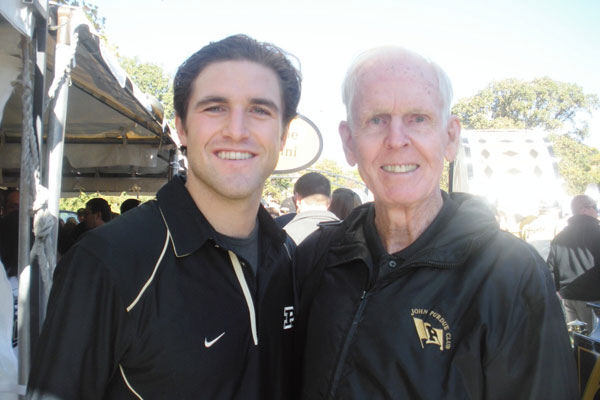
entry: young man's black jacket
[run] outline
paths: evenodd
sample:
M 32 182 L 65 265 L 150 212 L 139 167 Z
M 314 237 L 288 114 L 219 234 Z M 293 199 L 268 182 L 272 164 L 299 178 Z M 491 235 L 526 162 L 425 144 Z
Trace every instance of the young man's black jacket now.
M 535 250 L 524 242 L 498 229 L 493 216 L 482 202 L 463 194 L 444 195 L 444 205 L 438 216 L 414 244 L 418 249 L 406 258 L 373 251 L 373 240 L 378 241 L 373 222 L 374 208 L 372 203 L 359 207 L 338 226 L 322 227 L 298 247 L 297 271 L 301 297 L 298 328 L 299 342 L 299 353 L 303 354 L 301 398 L 309 400 L 328 399 L 548 399 L 565 400 L 578 398 L 575 363 L 564 321 L 547 267 Z
M 29 396 L 36 399 L 289 399 L 294 308 L 293 273 L 291 263 L 292 242 L 262 207 L 258 210 L 259 232 L 259 261 L 257 278 L 241 258 L 241 276 L 234 271 L 233 255 L 215 241 L 215 232 L 194 204 L 181 178 L 176 177 L 158 192 L 156 201 L 145 203 L 106 225 L 91 231 L 62 259 L 56 270 L 47 316 L 37 349 L 28 388 Z

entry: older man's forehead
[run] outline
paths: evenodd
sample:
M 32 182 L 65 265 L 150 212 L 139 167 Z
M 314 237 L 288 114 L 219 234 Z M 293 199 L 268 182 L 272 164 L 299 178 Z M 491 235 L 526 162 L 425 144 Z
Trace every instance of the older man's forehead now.
M 359 72 L 358 76 L 354 101 L 354 107 L 361 108 L 366 101 L 372 106 L 384 109 L 391 107 L 389 93 L 399 88 L 403 89 L 404 95 L 409 95 L 408 100 L 417 108 L 428 108 L 432 100 L 439 107 L 443 106 L 438 80 L 434 70 L 427 64 L 417 62 L 408 62 L 401 60 L 392 60 L 373 64 L 364 68 Z
M 420 81 L 424 84 L 433 86 L 438 89 L 439 84 L 438 77 L 433 66 L 424 59 L 409 55 L 391 55 L 393 56 L 378 58 L 366 63 L 361 69 L 358 74 L 359 83 L 363 81 L 396 79 Z

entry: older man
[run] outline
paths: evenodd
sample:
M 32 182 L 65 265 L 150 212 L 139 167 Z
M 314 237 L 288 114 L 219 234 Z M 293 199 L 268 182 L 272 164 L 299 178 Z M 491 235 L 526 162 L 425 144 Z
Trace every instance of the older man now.
M 566 329 L 547 266 L 529 245 L 498 229 L 493 215 L 482 202 L 464 194 L 447 195 L 438 187 L 444 160 L 453 161 L 459 142 L 460 122 L 449 113 L 452 91 L 448 77 L 437 65 L 416 54 L 397 48 L 386 48 L 368 51 L 352 65 L 345 80 L 343 93 L 348 119 L 340 124 L 340 133 L 347 161 L 357 169 L 374 196 L 374 203 L 363 205 L 336 227 L 323 227 L 299 246 L 299 278 L 301 282 L 301 330 L 304 334 L 302 399 L 573 399 L 577 397 L 575 367 Z

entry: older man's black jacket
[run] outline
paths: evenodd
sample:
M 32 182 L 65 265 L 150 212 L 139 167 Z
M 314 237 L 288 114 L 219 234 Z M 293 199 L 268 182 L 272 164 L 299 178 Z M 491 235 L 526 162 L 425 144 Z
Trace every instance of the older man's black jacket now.
M 368 204 L 358 208 L 337 227 L 323 227 L 298 247 L 298 276 L 301 283 L 301 305 L 300 338 L 306 333 L 306 340 L 299 343 L 303 366 L 301 398 L 309 400 L 328 399 L 573 399 L 577 398 L 576 369 L 565 324 L 547 267 L 533 248 L 508 233 L 499 231 L 492 215 L 482 203 L 467 195 L 444 195 L 444 205 L 439 215 L 415 243 L 419 248 L 406 259 L 393 255 L 374 256 L 372 243 L 373 205 Z
M 62 259 L 56 271 L 46 319 L 29 381 L 29 396 L 34 399 L 235 399 L 289 399 L 294 319 L 293 274 L 289 246 L 293 244 L 262 207 L 258 210 L 259 230 L 259 262 L 257 279 L 241 258 L 242 277 L 235 273 L 230 253 L 215 240 L 215 231 L 197 208 L 180 178 L 176 177 L 159 191 L 156 200 L 143 204 L 104 226 L 91 231 Z M 255 320 L 251 318 L 249 299 L 244 292 L 245 281 L 253 304 Z M 253 335 L 253 321 L 255 328 L 257 343 Z

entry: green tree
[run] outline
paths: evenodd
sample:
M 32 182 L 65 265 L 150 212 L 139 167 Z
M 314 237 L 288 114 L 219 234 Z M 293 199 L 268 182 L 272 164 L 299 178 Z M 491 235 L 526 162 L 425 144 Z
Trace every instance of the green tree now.
M 560 158 L 559 165 L 559 172 L 565 179 L 567 193 L 571 195 L 575 195 L 583 193 L 589 183 L 600 183 L 600 153 L 598 150 L 585 145 L 576 140 L 565 135 L 558 135 L 554 134 L 549 136 L 555 154 Z
M 166 120 L 172 123 L 174 118 L 172 79 L 159 65 L 151 63 L 142 62 L 138 57 L 133 58 L 123 56 L 119 58 L 120 64 L 140 90 L 153 96 L 160 101 L 163 106 Z
M 163 70 L 161 66 L 151 63 L 142 62 L 139 58 L 135 57 L 119 56 L 119 60 L 120 64 L 140 90 L 155 97 L 163 105 L 164 117 L 169 123 L 173 123 L 174 119 L 174 111 L 172 95 L 172 77 Z M 95 28 L 106 45 L 118 54 L 118 47 L 109 45 L 105 33 L 106 18 L 100 15 L 98 6 L 84 0 L 58 0 L 58 4 L 81 7 L 89 20 Z
M 470 98 L 462 99 L 454 106 L 452 112 L 459 117 L 464 127 L 470 129 L 527 129 L 540 128 L 550 132 L 566 132 L 581 139 L 589 133 L 588 123 L 582 118 L 583 114 L 591 115 L 592 111 L 600 107 L 600 102 L 597 95 L 584 93 L 582 88 L 575 84 L 555 81 L 547 77 L 542 77 L 528 82 L 515 79 L 508 79 L 491 83 L 487 87 Z
M 293 196 L 293 177 L 289 175 L 280 175 L 274 174 L 269 177 L 266 181 L 263 191 L 263 199 L 271 199 L 281 205 L 283 201 L 288 197 Z
M 354 189 L 364 189 L 365 186 L 356 168 L 349 171 L 343 169 L 336 161 L 328 159 L 321 159 L 311 167 L 301 173 L 312 171 L 318 172 L 326 176 L 331 181 L 332 190 L 342 187 Z
M 459 101 L 453 108 L 452 112 L 459 117 L 464 128 L 471 129 L 528 129 L 539 128 L 552 134 L 548 137 L 559 160 L 559 171 L 565 180 L 566 190 L 571 195 L 583 193 L 587 184 L 600 181 L 599 163 L 600 159 L 599 152 L 580 142 L 589 133 L 589 127 L 580 114 L 589 114 L 600 107 L 600 102 L 597 95 L 584 93 L 582 88 L 578 85 L 554 81 L 549 78 L 539 78 L 529 82 L 510 79 L 492 83 L 474 96 Z M 447 178 L 442 177 L 442 183 L 447 182 Z M 565 125 L 569 126 L 571 130 L 565 130 Z
M 120 213 L 120 206 L 123 201 L 130 198 L 136 198 L 143 203 L 154 198 L 154 196 L 133 196 L 124 191 L 118 196 L 108 196 L 97 193 L 90 193 L 80 192 L 78 197 L 61 198 L 59 202 L 59 208 L 62 210 L 76 211 L 81 208 L 85 208 L 85 204 L 90 200 L 97 197 L 103 197 L 109 204 L 113 213 Z
M 353 188 L 364 190 L 365 186 L 356 168 L 349 171 L 345 170 L 333 160 L 326 159 L 322 159 L 308 168 L 289 175 L 273 175 L 267 179 L 263 192 L 263 198 L 270 198 L 280 204 L 285 199 L 293 195 L 293 187 L 296 180 L 305 173 L 313 171 L 318 172 L 324 175 L 331 181 L 332 191 L 340 187 Z
M 99 7 L 95 5 L 88 1 L 82 0 L 57 0 L 57 3 L 72 6 L 81 7 L 86 15 L 88 19 L 92 24 L 102 39 L 106 40 L 105 32 L 105 28 L 106 20 L 99 12 Z

